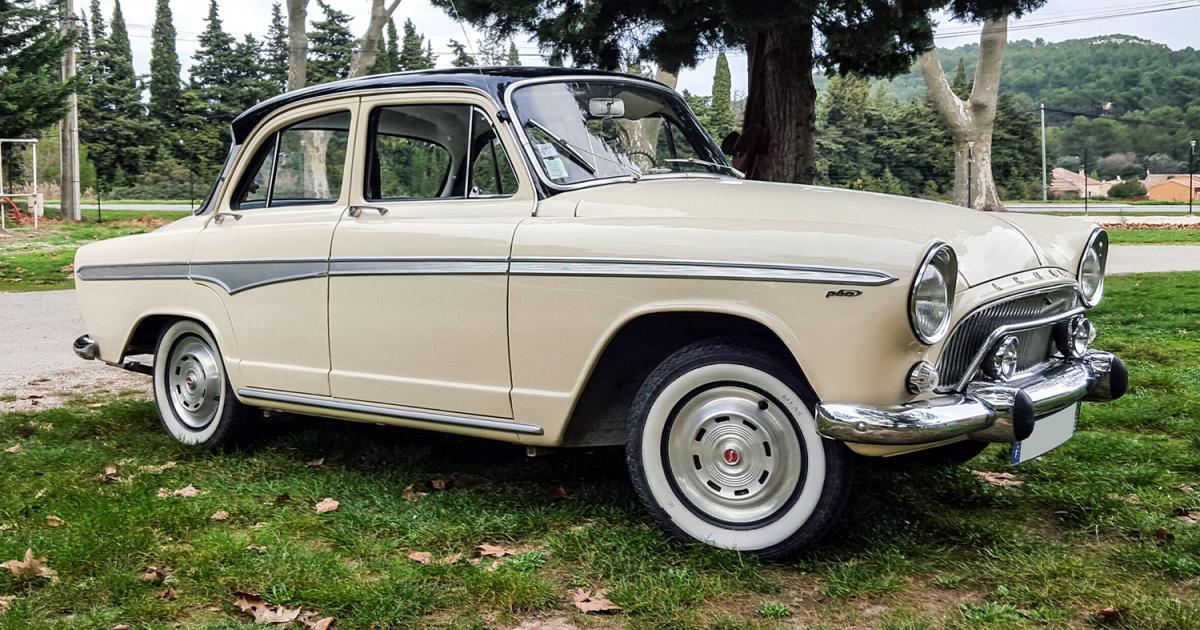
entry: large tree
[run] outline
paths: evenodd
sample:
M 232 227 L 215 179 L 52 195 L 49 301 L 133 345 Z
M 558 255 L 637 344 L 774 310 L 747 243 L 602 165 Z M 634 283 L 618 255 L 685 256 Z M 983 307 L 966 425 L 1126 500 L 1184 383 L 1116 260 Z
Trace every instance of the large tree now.
M 190 124 L 187 150 L 192 159 L 205 166 L 222 162 L 227 144 L 225 126 L 242 111 L 241 91 L 233 72 L 238 65 L 237 43 L 233 36 L 224 31 L 216 0 L 210 0 L 206 26 L 199 38 L 199 47 L 193 55 L 194 63 L 190 70 L 190 84 L 187 100 L 184 104 L 185 115 Z
M 149 106 L 150 116 L 170 129 L 177 122 L 182 92 L 180 77 L 180 63 L 175 46 L 176 32 L 172 17 L 169 0 L 157 0 L 155 18 L 152 35 L 149 88 L 150 97 Z
M 60 36 L 58 29 L 58 15 L 53 5 L 32 0 L 7 0 L 0 3 L 0 96 L 0 137 L 21 138 L 35 136 L 58 120 L 64 112 L 67 95 L 74 86 L 59 79 L 59 62 L 70 41 Z
M 134 71 L 128 34 L 119 0 L 114 5 L 109 34 L 105 34 L 98 5 L 93 2 L 91 58 L 85 65 L 89 73 L 87 89 L 81 102 L 80 133 L 81 142 L 89 145 L 89 154 L 95 166 L 101 187 L 108 188 L 128 181 L 139 173 L 146 158 L 154 149 L 146 140 L 154 135 L 141 99 L 142 88 Z
M 984 211 L 1001 211 L 1005 209 L 998 193 L 993 174 L 992 153 L 993 136 L 999 97 L 999 88 L 1003 53 L 1007 38 L 1008 15 L 1018 16 L 1043 4 L 1045 0 L 1014 0 L 1010 2 L 991 2 L 982 8 L 973 10 L 953 5 L 953 12 L 961 19 L 983 19 L 978 58 L 969 95 L 963 97 L 956 93 L 946 76 L 935 49 L 920 55 L 919 63 L 930 100 L 949 129 L 955 144 L 954 202 Z M 960 60 L 959 71 L 964 70 Z
M 449 42 L 449 47 L 453 58 L 450 63 L 453 67 L 472 67 L 478 65 L 477 59 L 468 51 L 466 45 L 452 38 Z
M 983 8 L 1020 4 L 1018 0 L 765 0 L 750 2 L 735 0 L 646 0 L 634 3 L 623 0 L 456 0 L 458 13 L 478 26 L 506 33 L 531 32 L 553 58 L 566 53 L 578 65 L 615 69 L 631 56 L 656 63 L 669 71 L 695 64 L 708 53 L 728 46 L 747 50 L 749 83 L 742 136 L 735 150 L 735 163 L 754 179 L 811 183 L 815 174 L 814 136 L 816 92 L 812 78 L 813 70 L 887 77 L 906 71 L 918 54 L 932 48 L 931 11 L 951 4 L 957 14 L 973 16 Z M 433 0 L 435 4 L 452 11 L 453 0 Z
M 371 6 L 370 17 L 363 36 L 359 39 L 357 48 L 354 52 L 349 66 L 348 77 L 358 77 L 370 74 L 378 58 L 386 55 L 386 51 L 383 38 L 383 29 L 389 22 L 392 16 L 402 0 L 391 0 L 385 4 L 385 0 L 371 0 Z
M 426 48 L 426 43 L 423 36 L 418 33 L 414 24 L 410 19 L 406 19 L 403 28 L 404 33 L 399 56 L 399 69 L 406 71 L 428 69 L 434 67 L 434 58 L 431 51 Z

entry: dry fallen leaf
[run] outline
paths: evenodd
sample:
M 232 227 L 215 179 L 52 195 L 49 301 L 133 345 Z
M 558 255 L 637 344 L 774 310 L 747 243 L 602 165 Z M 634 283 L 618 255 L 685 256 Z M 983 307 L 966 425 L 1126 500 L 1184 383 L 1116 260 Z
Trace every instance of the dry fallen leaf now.
M 484 543 L 475 547 L 480 557 L 492 557 L 499 558 L 514 555 L 518 552 L 515 548 Z
M 622 609 L 606 598 L 604 589 L 600 589 L 590 592 L 586 589 L 580 588 L 572 591 L 571 596 L 573 605 L 580 611 L 584 613 L 605 613 L 619 611 Z
M 1022 485 L 1024 481 L 1018 480 L 1014 474 L 1006 472 L 980 471 L 971 471 L 976 477 L 988 484 L 999 487 L 1013 487 Z
M 171 491 L 166 488 L 160 487 L 157 491 L 158 498 L 166 498 L 171 495 Z
M 1170 544 L 1174 542 L 1176 538 L 1174 534 L 1162 527 L 1155 529 L 1154 536 L 1156 543 L 1163 544 Z
M 1187 525 L 1197 525 L 1200 521 L 1200 510 L 1189 510 L 1191 511 L 1180 510 L 1177 514 L 1176 518 Z
M 17 444 L 5 449 L 5 453 L 14 454 L 20 453 L 24 450 L 21 444 Z
M 118 624 L 113 626 L 110 630 L 132 630 L 130 625 L 126 624 Z
M 340 505 L 339 501 L 328 497 L 323 499 L 315 505 L 315 511 L 318 513 L 325 513 L 339 510 Z
M 198 490 L 194 486 L 189 484 L 189 485 L 183 488 L 174 491 L 173 495 L 177 497 L 194 497 L 198 495 Z
M 333 625 L 336 620 L 332 617 L 326 617 L 310 623 L 306 621 L 306 625 L 313 630 L 329 630 Z
M 66 523 L 62 519 L 54 515 L 48 515 L 45 519 L 45 523 L 50 527 L 58 527 Z
M 563 485 L 557 485 L 549 494 L 549 499 L 552 501 L 557 501 L 566 500 L 570 498 Z
M 323 467 L 325 459 L 323 456 L 319 458 L 313 459 L 306 462 L 306 465 L 312 467 Z
M 104 406 L 104 403 L 100 402 L 92 402 L 94 403 L 89 403 L 85 405 L 87 408 L 91 409 L 95 409 L 100 408 Z
M 14 596 L 0 596 L 0 616 L 4 616 L 4 613 L 8 611 L 12 602 L 17 598 Z
M 422 551 L 414 551 L 409 554 L 408 558 L 413 561 L 423 565 L 431 564 L 432 558 L 431 553 Z
M 156 595 L 160 600 L 167 601 L 174 601 L 177 597 L 176 592 L 171 588 L 169 587 L 165 589 L 156 593 Z
M 266 547 L 261 545 L 255 544 L 247 544 L 246 549 L 250 551 L 254 551 L 260 553 L 265 553 L 268 551 Z
M 419 501 L 425 497 L 427 493 L 418 491 L 414 489 L 414 485 L 410 484 L 401 492 L 401 498 L 405 500 L 415 501 Z
M 173 567 L 165 566 L 161 568 L 153 566 L 149 566 L 139 577 L 141 581 L 154 584 L 161 584 L 168 576 Z
M 1108 606 L 1096 612 L 1096 616 L 1106 621 L 1113 622 L 1118 620 L 1121 616 L 1121 612 L 1117 607 Z
M 432 489 L 438 491 L 442 491 L 446 489 L 447 483 L 445 479 L 441 478 L 434 478 L 430 480 L 430 485 Z
M 451 565 L 455 564 L 459 562 L 463 559 L 464 555 L 461 553 L 455 553 L 444 557 L 438 560 L 438 564 L 445 565 Z
M 149 474 L 158 474 L 163 472 L 166 470 L 174 468 L 178 465 L 172 460 L 160 465 L 143 465 L 138 468 L 139 472 Z
M 210 516 L 211 520 L 216 521 L 224 521 L 228 520 L 230 516 L 228 512 L 223 510 L 218 510 Z
M 1190 494 L 1196 491 L 1195 490 L 1194 486 L 1190 484 L 1183 484 L 1176 486 L 1176 490 L 1177 489 L 1186 494 Z
M 267 624 L 289 624 L 297 620 L 302 609 L 289 609 L 271 604 L 263 600 L 260 596 L 243 592 L 236 592 L 235 605 L 243 612 L 251 616 L 256 623 Z
M 31 549 L 27 549 L 24 556 L 24 560 L 10 560 L 0 564 L 0 568 L 7 569 L 15 576 L 19 578 L 40 577 L 46 578 L 54 582 L 58 582 L 57 573 L 45 564 L 47 558 L 35 558 Z

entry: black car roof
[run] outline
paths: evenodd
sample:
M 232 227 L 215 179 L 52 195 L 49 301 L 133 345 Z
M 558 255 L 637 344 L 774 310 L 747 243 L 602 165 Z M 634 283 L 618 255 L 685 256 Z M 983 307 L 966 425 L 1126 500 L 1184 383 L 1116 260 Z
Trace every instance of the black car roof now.
M 231 125 L 235 143 L 240 144 L 261 121 L 280 108 L 310 99 L 338 94 L 399 87 L 468 87 L 483 90 L 501 104 L 503 91 L 509 84 L 525 79 L 562 76 L 591 76 L 647 80 L 642 77 L 620 73 L 594 70 L 552 67 L 503 66 L 498 67 L 458 68 L 404 72 L 376 75 L 325 83 L 278 95 L 251 107 L 236 118 Z

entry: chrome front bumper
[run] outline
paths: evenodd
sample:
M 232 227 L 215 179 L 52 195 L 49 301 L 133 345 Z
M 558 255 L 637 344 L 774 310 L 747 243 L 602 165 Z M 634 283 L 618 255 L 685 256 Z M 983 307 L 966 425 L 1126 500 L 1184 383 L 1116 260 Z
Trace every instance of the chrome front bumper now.
M 891 407 L 879 407 L 849 404 L 817 404 L 816 411 L 819 432 L 825 437 L 850 442 L 879 445 L 921 445 L 966 435 L 973 439 L 986 442 L 1014 442 L 1030 437 L 1036 420 L 1081 401 L 1106 401 L 1118 399 L 1125 393 L 1128 383 L 1127 369 L 1119 358 L 1107 352 L 1089 351 L 1082 359 L 1060 361 L 1030 376 L 1010 382 L 974 381 L 963 392 Z

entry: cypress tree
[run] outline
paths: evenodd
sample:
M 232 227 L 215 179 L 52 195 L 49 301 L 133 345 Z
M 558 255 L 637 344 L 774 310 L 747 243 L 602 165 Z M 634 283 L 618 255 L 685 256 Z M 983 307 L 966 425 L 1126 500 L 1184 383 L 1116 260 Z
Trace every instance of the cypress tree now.
M 312 85 L 347 78 L 357 39 L 349 29 L 350 15 L 333 8 L 321 0 L 316 1 L 324 14 L 324 19 L 311 22 L 312 29 L 309 34 L 310 48 L 308 62 L 308 84 Z
M 236 42 L 233 37 L 224 31 L 216 0 L 211 0 L 205 28 L 199 38 L 199 47 L 193 56 L 194 61 L 190 73 L 189 102 L 184 108 L 201 107 L 202 115 L 197 116 L 195 111 L 188 112 L 187 116 L 192 127 L 188 131 L 189 150 L 202 164 L 215 164 L 221 162 L 226 144 L 225 126 L 241 111 L 237 102 L 239 87 L 234 83 L 231 70 L 236 64 L 235 54 Z
M 52 124 L 63 115 L 67 95 L 73 87 L 59 80 L 59 63 L 70 42 L 58 33 L 58 16 L 51 5 L 40 4 L 34 0 L 9 0 L 0 4 L 0 94 L 5 95 L 0 101 L 0 137 L 24 137 L 35 135 Z M 5 168 L 8 173 L 12 164 L 8 163 Z M 9 151 L 12 145 L 6 145 L 5 150 Z
M 399 37 L 394 19 L 389 18 L 387 29 L 387 44 L 386 55 L 388 62 L 389 72 L 394 72 L 400 70 L 399 53 Z
M 149 88 L 150 97 L 149 110 L 152 117 L 168 127 L 173 127 L 177 121 L 182 91 L 180 80 L 180 64 L 175 46 L 176 33 L 168 0 L 157 0 L 155 21 L 152 34 Z
M 451 38 L 449 45 L 451 52 L 454 56 L 450 63 L 455 67 L 466 67 L 477 66 L 476 58 L 467 52 L 465 45 Z
M 235 112 L 235 116 L 273 94 L 273 85 L 265 76 L 263 65 L 263 45 L 250 34 L 245 34 L 243 40 L 236 44 L 230 56 L 229 77 L 231 88 L 231 99 L 228 105 L 231 112 Z
M 426 52 L 424 38 L 419 34 L 411 20 L 406 19 L 403 28 L 404 34 L 399 55 L 399 69 L 407 71 L 433 68 L 433 63 L 432 49 Z
M 282 14 L 280 2 L 275 2 L 272 6 L 271 20 L 267 32 L 266 39 L 263 45 L 263 73 L 264 77 L 272 89 L 272 94 L 277 94 L 286 91 L 288 64 L 288 30 Z
M 717 57 L 712 86 L 712 91 L 706 124 L 710 133 L 719 141 L 733 130 L 733 119 L 731 105 L 731 78 L 728 60 L 723 50 Z
M 128 182 L 140 172 L 145 159 L 153 150 L 153 145 L 146 143 L 153 131 L 145 116 L 145 110 L 141 100 L 141 87 L 134 72 L 128 35 L 119 1 L 114 6 L 110 27 L 110 35 L 105 36 L 98 4 L 93 3 L 93 31 L 92 58 L 89 64 L 91 82 L 81 111 L 80 140 L 89 145 L 89 155 L 96 168 L 99 185 L 105 189 Z
M 519 66 L 521 63 L 519 52 L 514 42 L 510 41 L 510 44 L 506 60 L 506 65 L 511 66 Z

